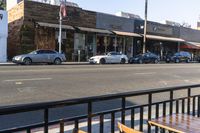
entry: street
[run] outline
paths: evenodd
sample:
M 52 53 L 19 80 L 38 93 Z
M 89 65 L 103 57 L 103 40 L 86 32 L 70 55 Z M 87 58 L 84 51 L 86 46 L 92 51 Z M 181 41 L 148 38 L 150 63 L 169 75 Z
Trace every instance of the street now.
M 136 64 L 130 65 L 129 64 L 123 65 L 61 65 L 57 66 L 53 65 L 44 65 L 22 66 L 1 66 L 0 69 L 0 106 L 8 105 L 48 101 L 62 100 L 66 99 L 84 97 L 101 95 L 115 93 L 131 91 L 154 88 L 174 86 L 193 84 L 197 84 L 200 83 L 200 64 L 197 63 L 193 64 L 188 64 L 150 64 L 140 65 Z
M 199 74 L 200 76 L 200 64 L 196 63 L 192 64 L 148 64 L 142 65 L 136 64 L 128 65 L 130 64 L 122 65 L 61 65 L 57 66 L 53 65 L 43 65 L 21 66 L 0 66 L 0 75 L 1 73 L 0 82 L 0 105 L 3 106 L 18 104 L 32 103 L 39 102 L 51 101 L 92 96 L 124 92 L 163 87 L 186 85 L 200 83 Z M 43 115 L 42 111 L 37 111 L 35 112 L 21 113 L 9 116 L 0 116 L 0 129 L 4 129 L 15 126 L 18 126 L 36 123 L 43 121 Z M 86 114 L 87 110 L 85 105 L 80 105 L 76 106 L 72 106 L 63 108 L 52 109 L 50 112 L 50 120 L 60 119 L 64 117 L 70 117 L 76 115 L 81 115 Z M 101 111 L 107 109 L 120 108 L 120 101 L 111 101 L 96 103 L 94 111 Z M 129 100 L 129 104 L 138 104 L 144 102 L 146 98 L 140 97 L 140 98 Z M 163 95 L 158 95 L 156 99 L 167 97 Z M 180 92 L 178 96 L 186 94 L 184 92 Z

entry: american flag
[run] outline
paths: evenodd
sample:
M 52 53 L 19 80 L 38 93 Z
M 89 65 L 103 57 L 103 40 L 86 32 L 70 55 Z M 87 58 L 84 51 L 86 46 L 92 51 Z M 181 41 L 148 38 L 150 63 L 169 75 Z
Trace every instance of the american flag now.
M 66 0 L 65 1 L 61 1 L 60 8 L 60 13 L 62 17 L 66 17 L 67 15 L 67 11 L 65 3 L 66 3 Z

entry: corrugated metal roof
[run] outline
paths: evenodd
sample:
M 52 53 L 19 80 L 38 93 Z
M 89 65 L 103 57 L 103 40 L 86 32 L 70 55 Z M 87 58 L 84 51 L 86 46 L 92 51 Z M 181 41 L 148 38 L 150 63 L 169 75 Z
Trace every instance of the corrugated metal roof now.
M 146 35 L 146 38 L 156 40 L 170 41 L 180 42 L 184 42 L 186 40 L 179 38 L 168 37 L 153 35 Z
M 77 27 L 79 30 L 84 31 L 98 33 L 111 34 L 113 34 L 111 31 L 102 29 L 91 28 L 81 27 Z
M 42 22 L 37 22 L 40 26 L 47 27 L 55 28 L 59 28 L 59 24 L 46 23 Z M 66 29 L 75 30 L 72 26 L 66 25 L 62 25 L 62 29 Z
M 143 37 L 140 35 L 135 33 L 129 32 L 115 31 L 113 31 L 114 33 L 118 35 L 128 36 L 139 37 Z

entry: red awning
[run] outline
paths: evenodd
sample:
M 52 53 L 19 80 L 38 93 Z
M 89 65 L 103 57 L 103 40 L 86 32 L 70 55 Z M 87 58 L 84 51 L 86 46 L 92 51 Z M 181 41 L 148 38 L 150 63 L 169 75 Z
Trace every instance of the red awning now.
M 182 49 L 200 49 L 200 47 L 195 45 L 189 44 L 184 44 L 179 47 Z

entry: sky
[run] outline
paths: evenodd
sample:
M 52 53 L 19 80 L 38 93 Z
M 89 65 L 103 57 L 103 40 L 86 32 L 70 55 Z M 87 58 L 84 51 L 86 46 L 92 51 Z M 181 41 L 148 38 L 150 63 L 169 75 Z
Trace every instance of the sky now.
M 181 25 L 184 21 L 185 22 L 189 24 L 194 28 L 198 27 L 197 26 L 197 21 L 200 21 L 200 0 L 148 0 L 148 20 L 158 22 L 165 22 L 165 20 L 168 20 L 180 23 Z M 68 0 L 76 3 L 82 8 L 88 10 L 106 13 L 110 14 L 114 14 L 117 12 L 122 11 L 132 13 L 138 15 L 142 18 L 144 19 L 144 10 L 145 0 Z

